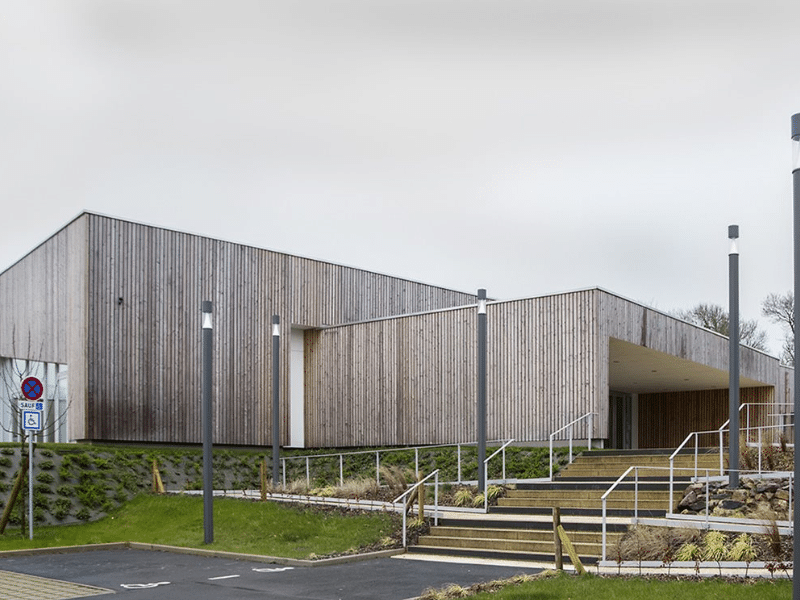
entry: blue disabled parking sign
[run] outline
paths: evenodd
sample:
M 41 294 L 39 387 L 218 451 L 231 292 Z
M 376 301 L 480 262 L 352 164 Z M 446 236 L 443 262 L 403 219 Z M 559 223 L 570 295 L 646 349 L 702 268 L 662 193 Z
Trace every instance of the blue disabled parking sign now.
M 35 410 L 23 410 L 22 414 L 23 424 L 23 429 L 31 431 L 39 431 L 43 428 L 41 427 L 42 417 L 42 412 Z

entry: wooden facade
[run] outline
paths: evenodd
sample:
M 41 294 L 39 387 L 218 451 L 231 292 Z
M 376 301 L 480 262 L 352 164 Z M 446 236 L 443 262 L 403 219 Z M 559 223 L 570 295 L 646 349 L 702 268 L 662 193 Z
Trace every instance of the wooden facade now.
M 473 295 L 357 269 L 92 214 L 83 214 L 0 276 L 0 295 L 3 301 L 0 355 L 69 364 L 71 429 L 75 439 L 189 443 L 200 442 L 200 306 L 203 299 L 214 302 L 214 356 L 215 440 L 220 444 L 261 445 L 270 443 L 272 314 L 280 314 L 284 329 L 281 356 L 289 357 L 291 327 L 314 327 L 473 303 Z M 281 385 L 284 415 L 288 408 L 288 364 L 283 360 Z M 17 347 L 30 336 L 37 355 L 24 357 Z M 284 418 L 282 436 L 288 436 L 288 422 Z
M 215 443 L 254 446 L 271 444 L 271 315 L 281 316 L 281 439 L 288 440 L 293 410 L 302 409 L 304 445 L 318 447 L 469 442 L 475 440 L 476 356 L 476 299 L 473 295 L 352 268 L 92 214 L 84 213 L 0 276 L 0 355 L 69 364 L 70 430 L 74 439 L 166 443 L 200 443 L 200 305 L 203 300 L 213 301 L 214 353 Z M 719 379 L 727 371 L 728 339 L 599 289 L 488 304 L 488 437 L 541 442 L 568 422 L 590 412 L 596 413 L 593 437 L 610 439 L 611 393 L 625 392 L 639 407 L 634 419 L 640 447 L 670 444 L 690 431 L 724 419 Z M 671 369 L 701 365 L 706 384 L 656 387 L 620 380 L 611 366 L 621 349 L 645 353 L 647 360 L 672 360 Z M 792 371 L 780 366 L 777 359 L 743 347 L 741 373 L 748 386 L 741 398 L 791 399 Z M 291 353 L 292 329 L 304 331 L 302 352 Z M 301 395 L 292 398 L 291 375 L 303 371 Z M 38 353 L 20 353 L 20 343 L 29 337 Z M 585 425 L 574 434 L 587 437 Z
M 728 347 L 726 338 L 598 289 L 488 304 L 488 438 L 543 442 L 557 429 L 590 412 L 596 413 L 593 437 L 609 439 L 610 397 L 616 383 L 609 378 L 610 344 L 611 338 L 701 365 L 711 375 L 727 370 Z M 312 446 L 345 446 L 367 444 L 428 444 L 475 441 L 476 324 L 474 306 L 428 314 L 407 316 L 306 332 L 307 436 Z M 631 394 L 638 404 L 638 445 L 642 447 L 676 447 L 688 433 L 708 426 L 719 427 L 727 417 L 726 390 L 708 390 L 699 388 L 673 393 L 653 394 L 646 385 Z M 742 389 L 741 402 L 769 401 L 784 394 L 789 381 L 776 359 L 747 348 L 741 348 L 742 377 L 766 383 L 763 387 Z M 589 431 L 586 422 L 573 435 L 586 438 Z

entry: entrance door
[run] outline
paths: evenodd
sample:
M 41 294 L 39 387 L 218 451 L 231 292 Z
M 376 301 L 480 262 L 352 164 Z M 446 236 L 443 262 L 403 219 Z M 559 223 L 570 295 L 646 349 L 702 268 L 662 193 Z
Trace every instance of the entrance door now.
M 612 448 L 621 449 L 628 449 L 632 448 L 632 424 L 633 404 L 632 397 L 628 394 L 613 392 L 610 395 L 610 444 Z

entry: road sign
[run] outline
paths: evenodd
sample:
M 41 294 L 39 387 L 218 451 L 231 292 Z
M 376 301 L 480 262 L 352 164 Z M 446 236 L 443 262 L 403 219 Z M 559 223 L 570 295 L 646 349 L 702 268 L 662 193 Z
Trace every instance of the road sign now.
M 29 400 L 38 400 L 43 395 L 44 389 L 42 382 L 37 377 L 27 377 L 22 383 L 21 388 L 24 397 Z
M 23 429 L 30 431 L 39 431 L 43 428 L 41 426 L 42 420 L 42 412 L 34 410 L 23 410 Z

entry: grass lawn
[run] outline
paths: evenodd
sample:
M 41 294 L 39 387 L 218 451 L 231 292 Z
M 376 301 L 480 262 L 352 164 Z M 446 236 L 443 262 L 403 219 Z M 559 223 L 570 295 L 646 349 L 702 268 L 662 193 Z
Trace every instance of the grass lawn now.
M 493 593 L 483 592 L 469 597 L 475 600 L 576 600 L 580 599 L 603 600 L 683 600 L 690 598 L 709 600 L 790 600 L 792 595 L 792 582 L 788 580 L 753 580 L 749 583 L 734 583 L 716 579 L 707 579 L 702 581 L 645 579 L 641 578 L 603 578 L 590 575 L 579 577 L 567 575 L 561 575 L 509 586 Z M 422 597 L 434 599 L 435 595 Z
M 391 515 L 379 513 L 342 516 L 338 513 L 305 509 L 269 502 L 265 503 L 223 498 L 214 498 L 214 544 L 204 545 L 203 500 L 201 496 L 162 496 L 140 495 L 100 521 L 76 525 L 34 527 L 34 540 L 28 540 L 27 530 L 9 529 L 0 538 L 0 550 L 7 550 L 129 541 L 295 558 L 306 558 L 350 551 L 377 544 L 391 536 L 395 528 Z

